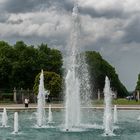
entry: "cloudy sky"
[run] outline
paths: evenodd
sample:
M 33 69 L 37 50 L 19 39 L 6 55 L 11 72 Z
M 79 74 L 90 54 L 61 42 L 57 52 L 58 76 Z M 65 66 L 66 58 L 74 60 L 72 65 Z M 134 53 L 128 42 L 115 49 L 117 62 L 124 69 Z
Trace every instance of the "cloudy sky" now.
M 82 43 L 82 49 L 99 51 L 105 59 L 111 63 L 115 68 L 121 80 L 128 89 L 129 90 L 133 90 L 135 87 L 137 79 L 137 76 L 140 71 L 140 0 L 79 0 L 79 9 L 81 18 L 81 22 Z M 4 40 L 10 42 L 8 43 L 14 44 L 18 40 L 22 40 L 26 42 L 24 43 L 37 45 L 43 42 L 48 44 L 50 47 L 54 47 L 64 51 L 67 43 L 70 32 L 71 22 L 71 13 L 73 6 L 74 0 L 0 0 L 0 40 Z

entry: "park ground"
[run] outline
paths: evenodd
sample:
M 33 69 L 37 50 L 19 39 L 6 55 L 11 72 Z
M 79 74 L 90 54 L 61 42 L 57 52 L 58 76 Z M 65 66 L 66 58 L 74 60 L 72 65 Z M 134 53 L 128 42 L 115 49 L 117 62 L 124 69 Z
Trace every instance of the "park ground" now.
M 118 109 L 129 109 L 140 110 L 140 101 L 137 101 L 137 102 L 134 100 L 120 99 L 116 99 L 118 100 L 113 100 L 112 104 L 115 105 L 117 105 Z M 10 110 L 16 110 L 16 109 L 18 110 L 35 109 L 37 108 L 37 104 L 35 103 L 31 104 L 30 103 L 28 108 L 26 108 L 24 106 L 24 104 L 7 103 L 0 103 L 0 110 L 3 110 L 1 109 L 6 108 Z M 97 109 L 103 109 L 104 107 L 104 101 L 102 100 L 96 100 L 92 101 L 92 106 L 91 104 L 90 108 Z M 46 103 L 46 106 L 44 107 L 48 108 L 49 106 L 50 103 L 52 107 L 52 108 L 57 109 L 63 109 L 64 107 L 64 103 L 62 102 L 53 102 L 49 103 Z M 86 108 L 84 105 L 83 108 Z

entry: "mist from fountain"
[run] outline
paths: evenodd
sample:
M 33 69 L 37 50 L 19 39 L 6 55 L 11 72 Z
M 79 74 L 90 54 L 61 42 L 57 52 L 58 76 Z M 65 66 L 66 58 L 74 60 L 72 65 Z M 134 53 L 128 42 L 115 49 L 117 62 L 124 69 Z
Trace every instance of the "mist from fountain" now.
M 114 120 L 113 118 L 114 123 L 117 123 L 118 121 L 118 116 L 117 109 L 117 105 L 114 105 Z
M 79 90 L 78 79 L 74 77 L 73 72 L 69 71 L 68 72 L 66 79 L 66 86 L 68 86 L 66 90 L 67 93 L 66 98 L 67 98 L 66 103 L 66 119 L 65 117 L 66 121 L 65 124 L 66 130 L 69 130 L 73 128 L 74 127 L 78 127 L 80 122 L 80 101 Z
M 14 133 L 18 133 L 19 129 L 18 131 L 19 128 L 18 123 L 18 112 L 15 112 L 14 115 Z
M 2 119 L 2 127 L 6 127 L 7 125 L 8 118 L 6 108 L 3 108 Z
M 80 83 L 78 78 L 76 69 L 77 69 L 76 55 L 78 54 L 77 51 L 78 44 L 79 30 L 79 19 L 78 10 L 78 6 L 79 5 L 75 4 L 73 9 L 72 16 L 72 29 L 71 33 L 70 46 L 68 51 L 69 55 L 68 60 L 68 64 L 66 68 L 67 70 L 67 74 L 65 79 L 66 93 L 66 100 L 65 107 L 66 105 L 65 116 L 65 129 L 68 130 L 72 129 L 74 127 L 78 127 L 81 120 L 80 115 Z
M 112 93 L 110 87 L 110 82 L 107 76 L 106 76 L 105 80 L 104 95 L 104 110 L 103 123 L 105 135 L 111 135 L 113 134 L 113 130 L 112 117 Z
M 74 128 L 76 128 L 80 127 L 82 114 L 81 108 L 82 103 L 84 103 L 88 104 L 89 102 L 88 103 L 90 96 L 90 85 L 88 73 L 87 66 L 85 62 L 85 57 L 82 53 L 82 55 L 80 55 L 80 48 L 79 50 L 80 44 L 80 25 L 81 27 L 79 15 L 78 5 L 79 4 L 75 3 L 72 14 L 72 23 L 71 34 L 69 44 L 69 46 L 67 50 L 67 58 L 66 67 L 67 73 L 65 79 L 66 94 L 65 99 L 65 127 L 66 131 L 70 131 Z
M 39 90 L 37 98 L 37 126 L 41 127 L 45 125 L 46 123 L 45 107 L 45 96 L 44 81 L 44 77 L 43 70 L 41 70 L 40 78 L 39 85 Z
M 53 120 L 51 108 L 51 105 L 49 105 L 49 109 L 48 116 L 48 123 L 51 123 Z

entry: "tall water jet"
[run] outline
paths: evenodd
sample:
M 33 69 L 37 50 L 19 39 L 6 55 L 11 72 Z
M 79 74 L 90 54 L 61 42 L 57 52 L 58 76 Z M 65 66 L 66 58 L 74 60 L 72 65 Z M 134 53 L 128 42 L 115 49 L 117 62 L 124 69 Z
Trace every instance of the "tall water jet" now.
M 116 104 L 115 106 L 114 104 L 114 120 L 113 118 L 114 123 L 117 123 L 118 121 L 117 108 Z
M 68 85 L 68 88 L 66 90 L 67 93 L 66 98 L 67 98 L 66 103 L 66 116 L 65 120 L 66 118 L 65 122 L 66 120 L 65 124 L 66 130 L 69 130 L 75 127 L 78 127 L 80 123 L 80 101 L 79 90 L 79 86 L 78 79 L 75 79 L 74 74 L 73 76 L 73 72 L 69 71 L 68 72 L 66 79 L 66 85 Z
M 19 130 L 18 123 L 18 112 L 15 112 L 14 115 L 14 133 L 18 133 L 18 128 Z
M 6 108 L 3 108 L 2 119 L 2 127 L 6 127 L 7 126 L 7 122 L 8 120 Z
M 46 120 L 45 109 L 45 96 L 44 81 L 44 77 L 43 70 L 42 70 L 40 75 L 39 90 L 37 98 L 37 124 L 40 128 L 41 127 L 46 124 Z
M 49 109 L 48 118 L 48 123 L 51 123 L 53 120 L 51 108 L 51 105 L 49 105 Z
M 139 122 L 140 120 L 140 114 L 137 119 Z
M 67 74 L 65 80 L 66 92 L 66 96 L 65 109 L 66 107 L 65 114 L 65 129 L 68 131 L 75 127 L 78 127 L 80 123 L 81 120 L 80 115 L 80 84 L 77 73 L 77 62 L 76 57 L 78 53 L 78 48 L 79 32 L 79 28 L 80 24 L 79 23 L 78 6 L 79 5 L 75 4 L 73 9 L 72 16 L 72 29 L 71 33 L 70 46 L 68 49 L 68 62 L 66 67 L 67 71 Z
M 105 80 L 104 95 L 104 112 L 103 123 L 104 127 L 105 135 L 111 135 L 113 134 L 112 119 L 112 93 L 110 87 L 110 82 L 107 76 L 106 76 Z

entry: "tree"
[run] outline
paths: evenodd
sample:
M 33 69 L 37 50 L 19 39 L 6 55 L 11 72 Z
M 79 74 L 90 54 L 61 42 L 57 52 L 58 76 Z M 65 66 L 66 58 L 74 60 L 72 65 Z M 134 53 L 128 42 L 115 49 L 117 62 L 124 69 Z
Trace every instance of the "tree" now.
M 128 93 L 128 92 L 124 86 L 120 81 L 117 74 L 116 73 L 115 68 L 112 67 L 107 61 L 102 58 L 100 54 L 94 51 L 87 51 L 86 54 L 86 60 L 89 66 L 90 75 L 91 79 L 90 78 L 92 85 L 92 89 L 94 90 L 93 93 L 99 89 L 100 89 L 102 92 L 105 84 L 105 76 L 108 76 L 111 82 L 111 86 L 112 90 L 117 91 L 119 97 L 123 97 L 127 95 Z
M 60 97 L 62 95 L 60 94 L 62 90 L 62 80 L 61 76 L 57 74 L 54 72 L 52 72 L 44 71 L 44 86 L 46 90 L 50 91 L 50 96 L 56 97 Z M 38 92 L 40 76 L 41 73 L 40 73 L 36 76 L 34 84 L 34 88 L 33 88 L 35 93 L 37 94 Z
M 0 41 L 0 88 L 10 88 L 11 75 L 12 67 L 12 62 L 14 61 L 15 55 L 15 54 L 12 47 L 7 43 L 3 41 Z
M 50 71 L 55 72 L 60 75 L 62 75 L 62 66 L 63 62 L 62 59 L 62 55 L 60 51 L 55 49 L 48 48 L 47 44 L 42 44 L 36 48 L 34 46 L 30 46 L 26 45 L 23 41 L 19 41 L 13 46 L 11 46 L 7 43 L 3 41 L 0 41 L 0 88 L 8 88 L 12 89 L 15 87 L 19 89 L 21 88 L 28 89 L 26 88 L 32 89 L 34 84 L 34 80 L 36 76 L 40 71 L 42 69 L 46 70 L 46 69 Z
M 140 92 L 140 73 L 138 76 L 137 84 L 135 90 L 139 90 Z
M 62 75 L 62 64 L 63 66 L 62 56 L 61 52 L 59 50 L 53 49 L 48 48 L 47 44 L 42 44 L 39 46 L 38 47 L 39 54 L 38 59 L 38 64 L 40 67 L 40 69 L 47 69 L 48 71 L 52 71 L 57 73 L 58 74 Z
M 33 85 L 34 79 L 36 75 L 40 70 L 38 66 L 38 60 L 37 62 L 38 55 L 38 51 L 32 46 L 27 46 L 22 42 L 18 42 L 20 43 L 16 43 L 14 47 L 14 51 L 16 52 L 16 59 L 13 63 L 12 72 L 12 81 L 14 81 L 10 84 L 14 87 L 21 88 L 27 88 L 25 89 L 29 88 L 32 89 Z

